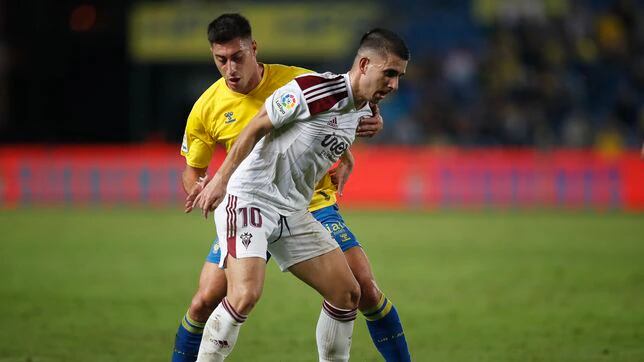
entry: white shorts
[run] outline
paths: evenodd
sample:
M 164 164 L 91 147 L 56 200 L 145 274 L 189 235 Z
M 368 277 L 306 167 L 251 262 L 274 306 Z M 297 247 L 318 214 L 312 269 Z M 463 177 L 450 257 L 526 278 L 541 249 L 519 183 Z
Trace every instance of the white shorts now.
M 219 266 L 225 268 L 226 255 L 230 255 L 235 258 L 259 257 L 266 259 L 268 250 L 282 271 L 286 271 L 290 266 L 329 252 L 338 247 L 328 230 L 321 225 L 307 210 L 285 217 L 280 215 L 275 209 L 267 204 L 257 201 L 248 201 L 228 193 L 219 206 L 215 209 L 214 216 L 217 232 L 220 240 L 221 254 Z

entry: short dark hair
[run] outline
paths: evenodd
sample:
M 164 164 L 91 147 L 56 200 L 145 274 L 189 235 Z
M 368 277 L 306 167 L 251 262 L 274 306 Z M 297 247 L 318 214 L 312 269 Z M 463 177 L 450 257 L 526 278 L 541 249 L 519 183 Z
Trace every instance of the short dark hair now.
M 372 49 L 384 53 L 392 53 L 404 60 L 408 61 L 410 58 L 410 53 L 406 44 L 402 38 L 395 33 L 389 30 L 380 28 L 375 28 L 364 34 L 360 42 L 359 51 L 363 49 Z
M 224 43 L 229 41 L 238 37 L 243 38 L 251 38 L 252 36 L 251 27 L 249 21 L 243 16 L 237 13 L 229 13 L 220 15 L 209 24 L 207 33 L 210 44 L 217 43 Z

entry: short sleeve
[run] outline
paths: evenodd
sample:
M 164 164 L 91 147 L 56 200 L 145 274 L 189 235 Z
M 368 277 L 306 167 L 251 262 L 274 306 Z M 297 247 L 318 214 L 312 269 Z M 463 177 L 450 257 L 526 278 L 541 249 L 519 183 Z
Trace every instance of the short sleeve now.
M 273 94 L 266 99 L 265 106 L 267 113 L 274 127 L 279 128 L 287 124 L 297 120 L 303 120 L 307 118 L 309 114 L 307 104 L 302 91 L 296 81 L 293 80 L 282 87 L 277 89 Z
M 193 108 L 188 118 L 181 147 L 181 153 L 186 159 L 187 165 L 197 168 L 207 168 L 211 160 L 214 147 L 214 142 L 212 138 L 207 132 L 201 117 L 201 108 L 196 104 Z

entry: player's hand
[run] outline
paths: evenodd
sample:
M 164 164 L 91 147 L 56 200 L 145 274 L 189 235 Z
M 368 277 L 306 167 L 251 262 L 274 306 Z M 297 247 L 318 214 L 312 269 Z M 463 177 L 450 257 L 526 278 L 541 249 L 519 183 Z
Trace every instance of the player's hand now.
M 359 122 L 356 132 L 356 136 L 361 137 L 372 137 L 378 133 L 382 130 L 384 126 L 384 122 L 382 117 L 380 113 L 378 105 L 371 103 L 370 104 L 373 114 L 373 116 L 369 117 L 363 117 Z
M 205 187 L 210 178 L 207 174 L 199 178 L 198 181 L 194 184 L 190 192 L 186 198 L 184 208 L 184 212 L 187 213 L 191 212 L 193 208 L 194 202 L 197 196 Z
M 348 162 L 341 160 L 336 167 L 330 170 L 329 173 L 332 182 L 336 187 L 339 196 L 343 196 L 343 192 L 345 184 L 346 184 L 353 169 L 353 165 Z
M 217 206 L 221 203 L 226 194 L 226 185 L 218 174 L 216 174 L 204 188 L 197 196 L 194 201 L 192 206 L 201 208 L 203 216 L 207 219 L 209 211 L 214 211 Z

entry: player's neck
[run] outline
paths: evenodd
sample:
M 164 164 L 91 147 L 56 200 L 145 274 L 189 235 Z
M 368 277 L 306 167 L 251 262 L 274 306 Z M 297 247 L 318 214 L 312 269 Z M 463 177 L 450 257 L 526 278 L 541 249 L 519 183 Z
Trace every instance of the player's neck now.
M 256 71 L 251 83 L 252 84 L 251 88 L 250 86 L 247 93 L 249 93 L 257 87 L 261 82 L 263 76 L 264 70 L 264 66 L 260 63 L 258 61 Z
M 353 99 L 354 101 L 354 105 L 356 109 L 360 109 L 365 106 L 369 99 L 361 95 L 361 90 L 359 84 L 359 76 L 355 73 L 353 68 L 348 74 L 352 92 Z
M 262 63 L 257 63 L 257 69 L 253 76 L 249 82 L 247 88 L 244 92 L 240 92 L 243 94 L 247 94 L 253 91 L 253 90 L 259 86 L 263 77 L 264 71 L 264 67 Z

